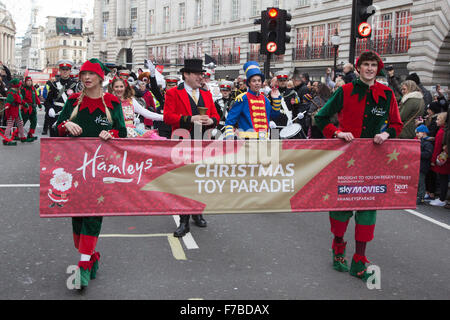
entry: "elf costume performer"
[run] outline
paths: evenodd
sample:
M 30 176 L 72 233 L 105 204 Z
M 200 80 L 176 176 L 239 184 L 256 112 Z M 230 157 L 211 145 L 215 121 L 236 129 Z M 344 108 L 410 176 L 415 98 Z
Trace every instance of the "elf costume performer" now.
M 321 109 L 315 117 L 316 124 L 322 131 L 326 138 L 339 138 L 349 142 L 356 138 L 373 138 L 375 144 L 381 144 L 389 138 L 394 138 L 399 135 L 403 127 L 394 93 L 390 88 L 376 81 L 376 77 L 381 71 L 384 66 L 379 55 L 372 51 L 362 52 L 355 64 L 361 77 L 339 88 L 336 92 Z M 350 275 L 366 280 L 370 276 L 367 272 L 365 264 L 369 262 L 365 254 L 366 244 L 373 239 L 376 219 L 376 210 L 362 210 L 355 213 L 355 231 L 356 249 L 349 271 L 345 257 L 346 242 L 344 242 L 344 236 L 350 219 L 353 215 L 353 211 L 344 211 L 330 212 L 331 232 L 335 235 L 332 243 L 333 261 L 333 268 L 338 271 L 345 272 L 350 271 Z M 338 113 L 339 129 L 331 123 L 331 117 Z
M 84 88 L 82 92 L 71 95 L 65 105 L 57 121 L 58 136 L 90 137 L 98 137 L 105 141 L 114 138 L 123 138 L 127 136 L 127 130 L 125 124 L 121 105 L 119 101 L 114 95 L 107 93 L 103 93 L 102 85 L 106 69 L 100 61 L 96 59 L 91 59 L 83 64 L 80 69 L 80 77 Z M 81 288 L 88 286 L 89 280 L 96 277 L 100 255 L 95 250 L 102 223 L 102 217 L 82 217 L 78 218 L 72 218 L 74 245 L 82 255 L 79 264 Z
M 13 79 L 10 83 L 11 86 L 7 93 L 5 104 L 5 117 L 7 122 L 3 144 L 8 146 L 17 145 L 17 143 L 13 140 L 11 132 L 15 124 L 18 129 L 19 137 L 22 142 L 27 142 L 26 136 L 25 138 L 23 121 L 20 112 L 20 107 L 28 107 L 28 105 L 24 102 L 20 93 L 21 81 L 18 79 Z
M 261 73 L 258 62 L 250 61 L 242 66 L 246 74 L 246 81 L 249 88 L 248 92 L 243 93 L 236 97 L 234 105 L 230 110 L 226 119 L 224 129 L 225 139 L 230 139 L 234 137 L 234 127 L 237 122 L 239 129 L 239 137 L 243 139 L 268 139 L 269 135 L 269 124 L 272 119 L 277 118 L 280 114 L 281 100 L 281 96 L 278 90 L 274 88 L 271 93 L 273 101 L 273 106 L 268 99 L 260 92 L 265 76 Z
M 30 128 L 27 137 L 28 140 L 33 141 L 37 139 L 34 135 L 37 124 L 37 107 L 42 108 L 40 100 L 32 81 L 31 77 L 26 77 L 25 82 L 21 88 L 20 91 L 24 101 L 28 104 L 28 107 L 24 106 L 21 109 L 21 113 L 24 125 L 24 127 L 29 120 L 30 122 Z

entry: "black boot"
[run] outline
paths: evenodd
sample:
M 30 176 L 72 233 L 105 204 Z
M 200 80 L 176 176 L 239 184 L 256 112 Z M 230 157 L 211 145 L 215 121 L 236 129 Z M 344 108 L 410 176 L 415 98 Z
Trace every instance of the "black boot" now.
M 182 237 L 187 233 L 190 231 L 189 224 L 189 215 L 180 215 L 180 223 L 179 227 L 175 230 L 174 235 L 174 237 Z
M 206 221 L 201 214 L 197 215 L 192 215 L 192 217 L 194 221 L 195 224 L 199 227 L 205 227 L 207 226 L 207 222 Z

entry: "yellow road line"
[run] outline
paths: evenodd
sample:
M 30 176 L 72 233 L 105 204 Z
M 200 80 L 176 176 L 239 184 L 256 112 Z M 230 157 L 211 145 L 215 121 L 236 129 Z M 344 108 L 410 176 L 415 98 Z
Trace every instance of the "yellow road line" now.
M 180 242 L 178 238 L 174 237 L 173 234 L 101 234 L 100 237 L 105 238 L 140 238 L 163 237 L 167 237 L 171 250 L 173 255 L 176 260 L 187 260 L 187 258 L 182 247 Z

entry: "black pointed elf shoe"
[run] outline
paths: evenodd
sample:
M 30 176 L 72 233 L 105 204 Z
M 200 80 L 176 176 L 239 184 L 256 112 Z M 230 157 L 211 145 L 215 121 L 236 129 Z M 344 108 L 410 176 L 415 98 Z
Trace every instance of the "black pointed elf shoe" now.
M 192 215 L 192 219 L 194 220 L 195 225 L 197 225 L 199 227 L 205 227 L 207 226 L 207 222 L 206 221 L 203 217 L 202 215 Z

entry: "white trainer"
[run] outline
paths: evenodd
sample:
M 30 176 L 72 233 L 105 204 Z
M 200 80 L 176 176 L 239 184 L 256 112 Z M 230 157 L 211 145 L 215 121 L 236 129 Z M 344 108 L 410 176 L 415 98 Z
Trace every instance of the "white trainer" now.
M 441 201 L 438 197 L 437 199 L 430 201 L 429 204 L 433 206 L 437 206 L 442 207 L 446 205 L 446 202 L 445 201 Z

